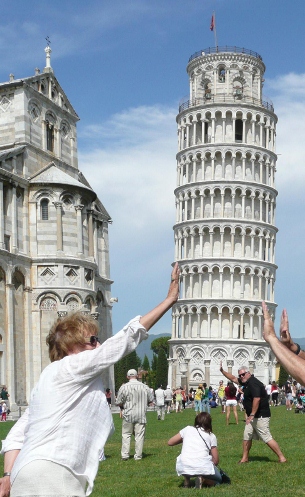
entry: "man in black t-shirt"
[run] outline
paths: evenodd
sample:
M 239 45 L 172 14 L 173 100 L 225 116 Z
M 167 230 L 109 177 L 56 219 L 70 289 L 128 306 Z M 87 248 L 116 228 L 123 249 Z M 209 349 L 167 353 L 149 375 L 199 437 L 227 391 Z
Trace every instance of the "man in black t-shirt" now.
M 244 401 L 243 401 L 247 416 L 243 440 L 243 453 L 242 458 L 238 463 L 244 463 L 248 462 L 249 452 L 251 448 L 253 439 L 256 440 L 260 439 L 268 445 L 274 453 L 278 456 L 279 462 L 284 463 L 286 459 L 280 449 L 279 445 L 273 438 L 269 430 L 269 424 L 271 415 L 267 393 L 263 384 L 249 372 L 248 368 L 243 366 L 238 369 L 238 379 L 244 386 Z

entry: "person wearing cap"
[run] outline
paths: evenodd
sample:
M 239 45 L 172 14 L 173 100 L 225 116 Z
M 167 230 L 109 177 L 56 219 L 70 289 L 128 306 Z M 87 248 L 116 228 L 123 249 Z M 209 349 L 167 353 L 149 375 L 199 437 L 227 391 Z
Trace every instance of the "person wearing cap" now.
M 170 410 L 172 403 L 173 396 L 173 392 L 169 385 L 167 385 L 167 387 L 165 391 L 164 390 L 165 396 L 165 405 L 167 412 L 167 414 L 170 414 Z
M 69 314 L 55 323 L 47 338 L 51 363 L 43 370 L 31 396 L 29 407 L 13 427 L 2 444 L 2 455 L 4 452 L 4 473 L 0 481 L 0 497 L 40 497 L 48 495 L 67 497 L 72 495 L 82 497 L 91 493 L 105 443 L 113 430 L 113 420 L 104 392 L 102 377 L 103 371 L 134 350 L 141 341 L 147 338 L 149 329 L 170 309 L 179 297 L 179 270 L 177 262 L 172 271 L 169 289 L 166 297 L 160 304 L 143 316 L 138 316 L 133 319 L 119 332 L 100 345 L 98 337 L 98 322 L 80 312 Z
M 147 419 L 146 418 L 146 413 L 148 405 L 153 402 L 154 398 L 152 391 L 148 386 L 138 381 L 138 372 L 134 369 L 130 369 L 127 373 L 127 377 L 129 382 L 121 386 L 118 392 L 116 403 L 119 407 L 123 409 L 122 434 L 122 441 L 121 456 L 124 461 L 128 460 L 130 456 L 130 447 L 132 434 L 135 438 L 135 449 L 134 460 L 141 460 L 142 457 L 145 433 Z

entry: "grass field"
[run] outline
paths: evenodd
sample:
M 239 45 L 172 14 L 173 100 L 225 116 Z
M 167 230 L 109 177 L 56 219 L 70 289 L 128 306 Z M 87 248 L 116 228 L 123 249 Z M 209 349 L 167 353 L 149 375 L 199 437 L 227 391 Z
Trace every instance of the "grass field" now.
M 305 425 L 305 415 L 287 411 L 283 405 L 272 409 L 271 432 L 288 460 L 287 464 L 279 464 L 274 453 L 263 442 L 253 442 L 249 464 L 238 465 L 241 454 L 244 413 L 239 412 L 239 425 L 233 424 L 233 414 L 229 427 L 225 423 L 225 417 L 218 408 L 212 411 L 213 431 L 217 437 L 220 457 L 220 467 L 228 473 L 232 481 L 232 485 L 224 485 L 213 488 L 199 490 L 181 488 L 183 479 L 175 474 L 175 460 L 182 446 L 167 447 L 167 440 L 185 426 L 194 424 L 194 411 L 188 408 L 180 414 L 172 413 L 166 416 L 164 421 L 157 421 L 156 412 L 149 412 L 144 449 L 144 458 L 140 461 L 135 461 L 132 457 L 128 462 L 121 461 L 120 453 L 121 441 L 121 421 L 118 414 L 114 414 L 116 431 L 105 447 L 106 461 L 101 462 L 92 497 L 143 497 L 147 496 L 166 497 L 174 497 L 201 492 L 207 493 L 211 497 L 224 495 L 228 497 L 260 495 L 264 497 L 293 494 L 294 496 L 305 495 L 304 473 L 305 459 L 304 429 Z M 0 423 L 1 440 L 5 437 L 13 423 Z M 2 455 L 0 463 L 4 464 Z

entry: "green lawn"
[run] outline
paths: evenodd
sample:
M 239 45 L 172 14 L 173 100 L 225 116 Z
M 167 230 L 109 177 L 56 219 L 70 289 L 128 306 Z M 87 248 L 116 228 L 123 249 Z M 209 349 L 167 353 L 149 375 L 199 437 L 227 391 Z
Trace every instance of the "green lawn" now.
M 172 413 L 166 416 L 164 422 L 158 421 L 156 413 L 149 411 L 144 452 L 145 457 L 140 461 L 121 461 L 120 453 L 121 439 L 121 421 L 118 414 L 114 414 L 116 432 L 107 444 L 105 449 L 106 461 L 101 462 L 92 497 L 143 497 L 147 496 L 172 497 L 196 492 L 204 492 L 210 496 L 223 495 L 227 497 L 260 495 L 264 497 L 278 495 L 287 495 L 291 493 L 295 496 L 305 494 L 304 476 L 305 445 L 303 439 L 305 415 L 287 411 L 283 405 L 272 409 L 271 431 L 288 460 L 287 464 L 279 464 L 275 455 L 263 442 L 253 442 L 249 464 L 238 465 L 241 454 L 244 413 L 239 412 L 240 425 L 233 424 L 233 415 L 228 428 L 225 423 L 225 416 L 221 414 L 220 409 L 212 410 L 213 430 L 217 437 L 220 457 L 220 467 L 228 473 L 232 480 L 232 484 L 204 490 L 186 489 L 181 487 L 183 479 L 175 474 L 175 460 L 180 451 L 181 446 L 167 447 L 167 440 L 185 426 L 194 422 L 194 410 L 188 409 L 180 414 Z M 12 423 L 0 423 L 0 435 L 3 440 Z

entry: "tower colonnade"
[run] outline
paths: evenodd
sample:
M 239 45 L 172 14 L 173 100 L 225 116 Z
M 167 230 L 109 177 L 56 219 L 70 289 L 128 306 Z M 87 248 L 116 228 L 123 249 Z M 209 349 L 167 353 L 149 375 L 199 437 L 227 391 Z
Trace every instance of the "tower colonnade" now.
M 218 50 L 206 49 L 191 56 L 187 68 L 190 84 L 190 96 L 181 103 L 177 117 L 178 137 L 176 203 L 176 220 L 174 228 L 175 256 L 181 270 L 181 297 L 174 307 L 172 315 L 172 336 L 170 342 L 169 379 L 174 387 L 182 384 L 188 388 L 204 381 L 215 386 L 221 377 L 219 370 L 220 359 L 229 370 L 245 364 L 264 382 L 275 378 L 274 359 L 262 336 L 263 319 L 261 303 L 264 299 L 268 304 L 271 314 L 275 314 L 274 289 L 276 277 L 275 251 L 277 230 L 275 220 L 277 191 L 275 185 L 276 159 L 276 130 L 277 118 L 272 104 L 262 94 L 265 68 L 260 54 L 235 47 L 218 47 Z

